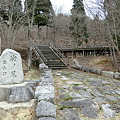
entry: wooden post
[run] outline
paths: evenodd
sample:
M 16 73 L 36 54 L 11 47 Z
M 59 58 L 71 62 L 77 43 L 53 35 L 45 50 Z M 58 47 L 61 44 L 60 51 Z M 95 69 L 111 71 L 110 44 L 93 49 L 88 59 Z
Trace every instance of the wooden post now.
M 32 54 L 32 46 L 30 42 L 30 47 L 28 55 L 28 70 L 32 69 L 31 68 L 31 64 Z
M 83 56 L 85 56 L 85 51 L 83 49 Z
M 94 56 L 96 56 L 95 51 L 94 49 Z
M 74 54 L 72 50 L 72 60 L 74 58 L 73 56 Z

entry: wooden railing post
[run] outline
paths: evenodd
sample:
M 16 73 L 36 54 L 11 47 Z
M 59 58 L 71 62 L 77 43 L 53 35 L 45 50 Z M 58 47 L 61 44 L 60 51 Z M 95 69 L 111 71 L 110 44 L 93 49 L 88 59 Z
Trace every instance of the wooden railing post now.
M 28 70 L 32 69 L 31 68 L 31 64 L 32 54 L 32 43 L 30 43 L 30 46 L 28 56 Z

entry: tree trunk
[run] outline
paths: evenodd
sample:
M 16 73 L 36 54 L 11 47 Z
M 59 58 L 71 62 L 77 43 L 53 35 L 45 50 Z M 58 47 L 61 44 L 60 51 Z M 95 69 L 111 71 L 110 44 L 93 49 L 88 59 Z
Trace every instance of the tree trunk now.
M 1 50 L 1 45 L 2 47 L 1 42 L 1 36 L 0 39 L 0 56 L 2 51 Z

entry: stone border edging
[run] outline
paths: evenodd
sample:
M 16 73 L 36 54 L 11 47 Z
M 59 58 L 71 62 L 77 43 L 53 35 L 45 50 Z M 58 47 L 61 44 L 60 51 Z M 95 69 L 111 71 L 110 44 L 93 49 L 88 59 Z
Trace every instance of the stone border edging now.
M 73 64 L 72 68 L 83 71 L 84 72 L 88 72 L 97 74 L 107 77 L 113 78 L 119 80 L 120 80 L 120 73 L 118 72 L 113 72 L 105 71 L 101 69 L 93 68 L 88 67 L 79 65 L 78 61 L 74 59 L 74 61 L 73 59 L 74 65 Z
M 52 70 L 47 67 L 49 66 L 46 66 L 46 65 L 42 63 L 42 64 L 39 65 L 39 67 L 41 74 L 42 78 L 41 81 L 37 87 L 35 91 L 35 98 L 37 103 L 36 104 L 36 119 L 39 120 L 56 120 L 56 106 L 54 105 L 55 91 L 53 84 Z

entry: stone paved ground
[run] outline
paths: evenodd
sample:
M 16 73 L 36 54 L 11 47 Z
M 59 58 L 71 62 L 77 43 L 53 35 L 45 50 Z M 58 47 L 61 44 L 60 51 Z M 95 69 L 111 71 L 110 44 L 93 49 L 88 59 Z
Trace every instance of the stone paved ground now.
M 56 98 L 55 102 L 57 106 L 57 120 L 92 120 L 90 119 L 105 120 L 106 118 L 109 120 L 120 120 L 120 81 L 113 79 L 108 78 L 89 73 L 87 73 L 71 69 L 67 69 L 63 70 L 54 70 L 53 72 L 53 76 L 55 85 L 56 93 Z

